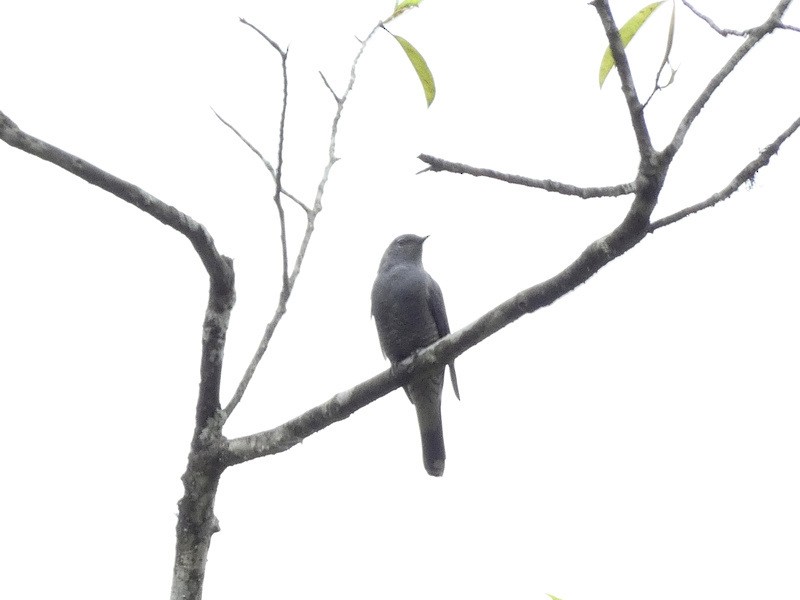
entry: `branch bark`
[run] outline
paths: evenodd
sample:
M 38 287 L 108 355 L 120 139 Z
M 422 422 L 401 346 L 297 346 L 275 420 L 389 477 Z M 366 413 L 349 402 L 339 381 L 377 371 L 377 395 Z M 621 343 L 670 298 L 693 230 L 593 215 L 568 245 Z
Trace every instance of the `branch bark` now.
M 235 303 L 234 272 L 231 260 L 218 253 L 212 237 L 204 227 L 186 214 L 160 200 L 138 187 L 106 172 L 92 164 L 24 132 L 5 113 L 0 112 L 0 138 L 10 145 L 54 164 L 90 183 L 105 190 L 145 212 L 188 238 L 198 254 L 208 273 L 210 282 L 207 306 L 203 326 L 199 393 L 196 408 L 195 425 L 187 468 L 182 478 L 185 492 L 179 504 L 172 598 L 199 598 L 211 536 L 218 527 L 212 510 L 220 472 L 217 460 L 199 459 L 207 448 L 212 447 L 219 436 L 220 385 L 226 336 L 231 312 Z
M 673 139 L 664 151 L 671 159 L 682 145 L 691 126 L 713 94 L 741 61 L 756 45 L 763 38 L 781 26 L 781 18 L 793 0 L 781 0 L 764 23 L 757 27 L 749 30 L 749 34 L 745 40 L 726 62 L 717 74 L 713 76 L 708 84 L 689 109 L 677 127 Z
M 454 162 L 423 153 L 417 156 L 421 161 L 430 165 L 425 171 L 440 172 L 444 171 L 459 174 L 467 174 L 472 176 L 493 178 L 507 183 L 540 189 L 565 195 L 577 196 L 584 199 L 602 197 L 610 197 L 630 194 L 636 191 L 635 182 L 620 184 L 612 186 L 594 187 L 581 187 L 548 179 L 535 179 L 523 176 L 505 173 L 491 169 L 475 167 L 461 163 Z

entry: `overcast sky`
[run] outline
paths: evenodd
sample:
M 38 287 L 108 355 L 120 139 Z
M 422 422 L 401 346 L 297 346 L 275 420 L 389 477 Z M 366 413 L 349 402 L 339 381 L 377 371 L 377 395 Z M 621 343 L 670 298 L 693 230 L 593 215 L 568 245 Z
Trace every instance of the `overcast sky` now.
M 797 243 L 799 140 L 791 139 L 749 188 L 711 210 L 659 231 L 556 304 L 522 319 L 458 359 L 462 402 L 445 388 L 444 423 L 448 460 L 444 478 L 432 479 L 422 469 L 414 409 L 399 390 L 283 454 L 227 470 L 215 506 L 222 529 L 211 541 L 205 598 L 475 598 L 592 600 L 787 597 L 800 596 L 799 435 Z M 423 261 L 443 289 L 452 328 L 463 327 L 509 296 L 560 271 L 624 215 L 631 198 L 582 200 L 465 176 L 425 173 L 416 157 L 421 151 L 469 164 L 582 185 L 609 185 L 632 180 L 638 156 L 616 73 L 598 90 L 597 69 L 606 43 L 595 10 L 584 2 L 430 0 L 389 26 L 424 53 L 439 90 L 430 109 L 398 44 L 381 31 L 368 46 L 341 125 L 335 165 L 304 270 L 266 359 L 224 433 L 231 438 L 273 427 L 386 368 L 370 316 L 369 294 L 382 251 L 400 233 L 430 234 Z M 4 256 L 2 369 L 5 424 L 0 446 L 5 465 L 0 597 L 159 598 L 170 593 L 176 508 L 193 422 L 207 277 L 187 240 L 114 197 L 4 144 L 0 146 L 0 250 Z M 310 202 L 324 165 L 334 104 L 317 71 L 342 91 L 360 38 L 393 9 L 391 0 L 272 2 L 28 2 L 4 7 L 0 107 L 19 127 L 142 187 L 202 222 L 235 263 L 238 295 L 226 351 L 222 401 L 230 398 L 274 308 L 279 282 L 279 251 L 270 177 L 255 158 L 212 114 L 212 106 L 272 158 L 281 93 L 278 55 L 237 19 L 244 16 L 291 50 L 285 186 Z M 655 216 L 667 215 L 720 189 L 798 116 L 797 58 L 800 34 L 781 31 L 764 40 L 709 102 L 674 163 Z M 689 104 L 742 39 L 720 37 L 680 6 L 673 60 L 679 68 L 676 84 L 655 98 L 646 112 L 657 148 L 666 143 Z M 629 47 L 638 88 L 648 94 L 662 51 L 670 11 L 665 5 Z M 774 2 L 695 1 L 723 27 L 744 28 L 761 23 Z M 644 4 L 643 0 L 618 0 L 611 5 L 620 23 Z M 301 216 L 288 204 L 293 249 L 300 238 Z M 800 22 L 795 6 L 786 21 Z

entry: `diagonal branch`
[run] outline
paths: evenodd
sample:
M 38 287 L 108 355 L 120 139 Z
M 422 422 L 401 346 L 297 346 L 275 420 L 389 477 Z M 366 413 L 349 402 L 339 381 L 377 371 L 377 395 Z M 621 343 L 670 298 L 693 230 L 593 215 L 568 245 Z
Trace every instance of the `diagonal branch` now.
M 710 81 L 689 109 L 677 127 L 673 139 L 664 151 L 668 158 L 673 157 L 682 145 L 691 126 L 713 94 L 741 61 L 756 45 L 760 40 L 780 26 L 780 20 L 793 0 L 781 0 L 763 24 L 750 30 L 746 39 L 736 50 L 720 70 Z
M 645 220 L 628 218 L 613 231 L 589 245 L 575 261 L 554 277 L 517 294 L 496 307 L 469 325 L 445 337 L 397 365 L 345 391 L 336 394 L 331 399 L 272 429 L 226 441 L 220 460 L 224 465 L 229 466 L 288 450 L 308 437 L 335 423 L 348 417 L 365 406 L 405 384 L 412 378 L 450 363 L 460 355 L 524 315 L 549 305 L 587 281 L 602 268 L 639 243 L 646 234 L 673 223 L 688 215 L 708 207 L 729 196 L 761 168 L 767 165 L 771 157 L 775 155 L 784 141 L 800 128 L 800 117 L 760 153 L 759 157 L 746 166 L 728 186 L 705 202 L 650 224 Z
M 523 316 L 550 304 L 585 282 L 604 266 L 637 244 L 646 234 L 647 221 L 627 218 L 624 222 L 613 231 L 589 245 L 574 262 L 549 280 L 522 291 L 491 310 L 471 324 L 445 337 L 397 365 L 394 370 L 389 369 L 335 396 L 326 402 L 275 428 L 228 441 L 220 459 L 227 466 L 286 451 L 309 436 L 344 418 L 421 374 L 450 363 L 461 354 Z
M 232 276 L 229 263 L 217 250 L 212 237 L 204 227 L 189 216 L 176 208 L 160 200 L 137 186 L 119 178 L 80 158 L 24 132 L 8 117 L 0 110 L 0 138 L 10 145 L 62 168 L 89 183 L 107 191 L 141 210 L 187 237 L 197 252 L 214 285 L 224 287 Z
M 252 143 L 242 134 L 238 130 L 238 129 L 220 115 L 219 115 L 215 109 L 211 108 L 212 111 L 219 121 L 220 121 L 234 133 L 258 158 L 269 172 L 275 181 L 276 176 L 276 172 L 274 167 Z
M 635 182 L 626 183 L 613 186 L 593 187 L 581 187 L 548 179 L 540 180 L 483 168 L 474 167 L 465 164 L 453 162 L 426 154 L 420 154 L 417 158 L 431 166 L 424 171 L 440 172 L 444 171 L 459 174 L 466 174 L 478 177 L 487 177 L 513 184 L 536 188 L 565 195 L 571 195 L 586 199 L 591 198 L 617 196 L 634 193 L 636 189 Z
M 772 157 L 776 155 L 783 143 L 800 128 L 800 118 L 798 118 L 770 144 L 760 152 L 758 156 L 746 166 L 722 189 L 703 201 L 652 222 L 648 229 L 648 233 L 652 233 L 658 229 L 676 222 L 686 217 L 711 207 L 728 198 L 746 182 L 752 180 L 760 169 L 767 165 Z
M 219 394 L 223 353 L 229 317 L 235 301 L 234 286 L 234 273 L 231 260 L 218 253 L 212 237 L 204 226 L 176 208 L 160 200 L 137 186 L 121 179 L 78 157 L 24 132 L 4 113 L 0 112 L 0 138 L 10 145 L 62 168 L 89 183 L 107 191 L 134 206 L 185 236 L 190 241 L 201 260 L 210 278 L 209 298 L 204 323 L 201 363 L 201 377 L 193 447 L 200 444 L 200 431 L 220 407 Z
M 212 108 L 214 115 L 238 137 L 260 160 L 271 175 L 274 182 L 276 179 L 276 172 L 273 166 L 253 144 L 230 123 L 220 115 Z M 307 213 L 310 209 L 299 199 L 285 189 L 281 188 L 281 193 L 290 199 L 294 202 Z
M 332 123 L 329 146 L 328 161 L 323 170 L 312 207 L 306 211 L 307 219 L 305 231 L 290 274 L 284 278 L 284 284 L 274 315 L 266 327 L 262 339 L 233 396 L 223 411 L 222 420 L 227 420 L 241 400 L 261 360 L 267 349 L 275 331 L 287 309 L 287 305 L 303 263 L 314 229 L 316 217 L 322 210 L 322 199 L 331 170 L 337 159 L 335 153 L 338 126 L 347 98 L 355 83 L 357 66 L 368 42 L 379 28 L 380 24 L 374 27 L 363 41 L 351 65 L 349 82 L 341 97 L 334 95 L 337 107 Z M 284 114 L 286 109 L 286 95 L 284 95 Z M 329 85 L 329 90 L 333 93 Z

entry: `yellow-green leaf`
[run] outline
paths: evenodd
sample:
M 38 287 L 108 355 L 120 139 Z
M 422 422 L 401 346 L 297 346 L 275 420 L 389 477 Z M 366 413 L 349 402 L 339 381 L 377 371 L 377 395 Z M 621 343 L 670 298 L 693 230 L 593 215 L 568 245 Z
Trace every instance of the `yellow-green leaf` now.
M 404 50 L 412 65 L 422 85 L 425 94 L 427 105 L 430 106 L 434 99 L 436 93 L 434 80 L 431 72 L 426 62 L 419 52 L 405 39 L 398 35 L 392 34 Z
M 394 10 L 392 15 L 384 21 L 384 24 L 387 23 L 400 15 L 408 9 L 418 7 L 422 0 L 403 0 L 398 2 L 397 2 Z
M 552 599 L 550 600 L 560 600 L 560 599 L 553 595 L 548 593 L 547 596 L 548 596 Z
M 662 0 L 661 1 L 652 3 L 643 8 L 632 17 L 620 28 L 619 33 L 624 47 L 626 46 L 656 9 L 665 2 Z M 601 88 L 611 69 L 616 65 L 609 46 L 606 50 L 601 61 L 599 76 L 599 82 Z

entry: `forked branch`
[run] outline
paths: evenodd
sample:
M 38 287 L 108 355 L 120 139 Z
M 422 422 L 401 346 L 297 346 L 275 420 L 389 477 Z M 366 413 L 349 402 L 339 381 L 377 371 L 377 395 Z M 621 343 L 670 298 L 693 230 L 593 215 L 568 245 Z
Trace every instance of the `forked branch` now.
M 313 204 L 306 211 L 306 227 L 290 273 L 288 269 L 288 263 L 284 263 L 284 276 L 282 288 L 274 314 L 266 326 L 261 340 L 233 396 L 222 413 L 223 421 L 227 420 L 241 400 L 258 366 L 268 347 L 273 335 L 286 311 L 288 302 L 301 269 L 314 229 L 316 217 L 322 210 L 322 200 L 331 170 L 337 159 L 335 153 L 339 122 L 347 99 L 355 83 L 357 66 L 367 44 L 381 25 L 376 25 L 361 44 L 351 65 L 350 78 L 342 96 L 337 96 L 323 75 L 323 81 L 336 99 L 336 111 L 332 121 L 329 142 L 328 159 L 319 182 Z M 275 168 L 276 178 L 276 205 L 280 186 L 279 174 L 283 161 L 279 152 L 279 159 Z M 288 94 L 284 91 L 282 118 L 283 123 L 288 102 Z M 281 54 L 284 71 L 284 90 L 286 90 L 285 54 Z M 283 137 L 283 126 L 281 126 L 281 148 Z M 267 36 L 259 32 L 268 40 Z M 285 239 L 283 245 L 285 253 Z

